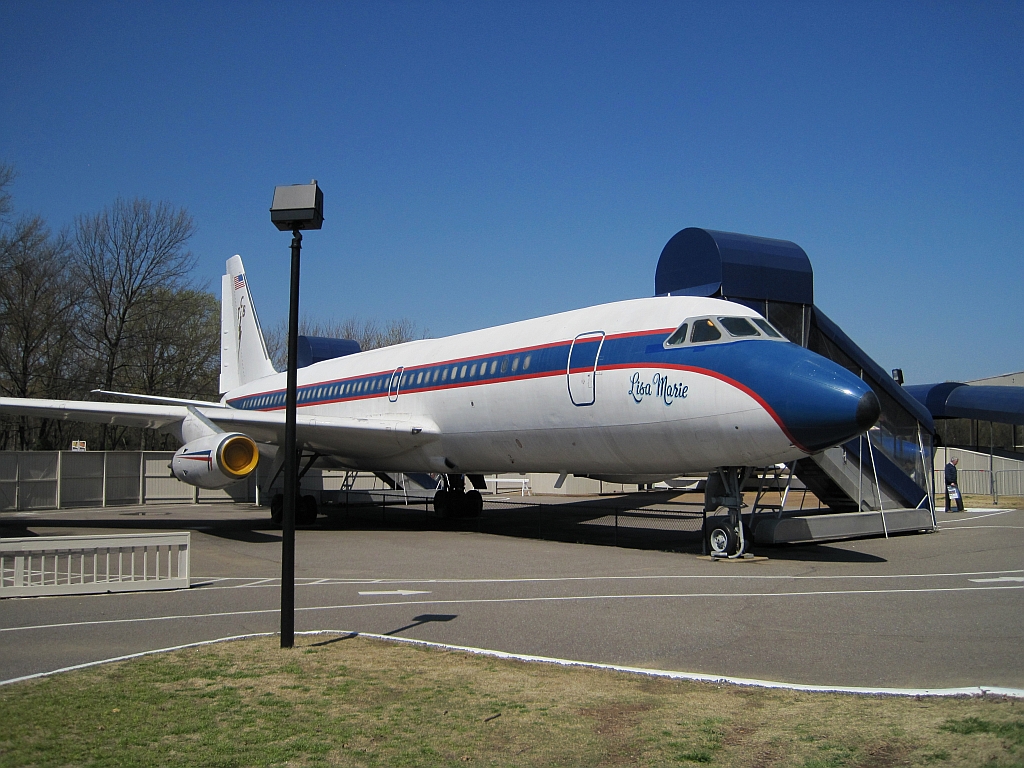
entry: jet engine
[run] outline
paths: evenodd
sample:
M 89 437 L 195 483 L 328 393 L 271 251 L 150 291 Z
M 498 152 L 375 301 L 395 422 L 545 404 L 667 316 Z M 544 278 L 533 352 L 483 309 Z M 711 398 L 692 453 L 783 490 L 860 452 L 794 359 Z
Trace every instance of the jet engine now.
M 173 476 L 186 483 L 208 489 L 219 489 L 246 477 L 256 468 L 259 457 L 256 443 L 249 437 L 240 433 L 218 433 L 192 440 L 180 448 L 172 458 L 170 466 Z

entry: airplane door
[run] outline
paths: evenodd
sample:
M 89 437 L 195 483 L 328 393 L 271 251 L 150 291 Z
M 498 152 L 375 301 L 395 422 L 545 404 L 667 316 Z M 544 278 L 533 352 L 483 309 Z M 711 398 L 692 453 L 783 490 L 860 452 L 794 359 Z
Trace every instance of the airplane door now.
M 593 331 L 578 335 L 574 340 L 570 350 L 567 372 L 568 388 L 570 397 L 574 405 L 579 406 L 592 405 L 595 401 L 595 380 L 596 370 L 599 354 L 606 334 L 601 331 Z
M 390 402 L 396 402 L 399 395 L 402 376 L 404 371 L 404 367 L 399 367 L 392 374 L 389 384 L 388 398 Z

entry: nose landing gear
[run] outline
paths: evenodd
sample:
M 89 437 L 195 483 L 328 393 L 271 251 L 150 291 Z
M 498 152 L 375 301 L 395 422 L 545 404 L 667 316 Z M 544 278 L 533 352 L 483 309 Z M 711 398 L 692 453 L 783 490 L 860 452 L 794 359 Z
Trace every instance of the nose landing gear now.
M 465 476 L 461 474 L 444 474 L 444 487 L 436 492 L 434 498 L 434 508 L 439 516 L 447 518 L 468 517 L 477 517 L 482 513 L 483 501 L 481 494 L 475 489 L 465 493 Z
M 706 530 L 706 549 L 712 558 L 740 558 L 745 554 L 749 537 L 744 529 L 742 518 L 742 487 L 750 473 L 750 469 L 745 467 L 721 467 L 709 474 L 705 492 L 705 513 L 709 515 Z

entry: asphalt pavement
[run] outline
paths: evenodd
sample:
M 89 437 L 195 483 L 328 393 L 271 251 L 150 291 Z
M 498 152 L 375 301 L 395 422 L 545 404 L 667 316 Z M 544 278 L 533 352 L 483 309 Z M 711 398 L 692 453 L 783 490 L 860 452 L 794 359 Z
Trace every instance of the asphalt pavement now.
M 575 543 L 560 518 L 611 534 L 612 512 L 631 500 L 552 500 L 528 520 L 498 525 L 503 509 L 486 509 L 483 520 L 447 525 L 390 509 L 378 517 L 322 518 L 318 526 L 296 532 L 296 630 L 356 631 L 571 660 L 814 685 L 902 688 L 1001 687 L 1024 689 L 1024 510 L 980 510 L 940 516 L 938 532 L 802 546 L 759 548 L 753 561 L 713 562 L 701 556 L 692 516 L 668 533 L 651 530 L 645 539 L 616 538 L 620 546 Z M 245 505 L 171 505 L 0 514 L 0 537 L 167 529 L 192 531 L 191 590 L 0 600 L 0 681 L 137 652 L 279 628 L 281 537 L 269 524 L 267 510 Z M 659 551 L 658 541 L 673 542 L 673 551 Z

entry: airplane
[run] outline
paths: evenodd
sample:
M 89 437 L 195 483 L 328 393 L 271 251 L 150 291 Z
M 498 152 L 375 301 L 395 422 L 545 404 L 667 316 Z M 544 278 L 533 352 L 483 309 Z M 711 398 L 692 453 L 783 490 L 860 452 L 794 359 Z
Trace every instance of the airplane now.
M 867 384 L 845 368 L 786 339 L 767 319 L 748 307 L 718 298 L 660 296 L 609 303 L 436 339 L 424 339 L 324 360 L 298 370 L 296 442 L 309 464 L 381 472 L 423 472 L 441 476 L 433 507 L 442 516 L 471 516 L 481 513 L 484 473 L 559 473 L 559 488 L 569 474 L 614 482 L 651 483 L 685 474 L 709 472 L 705 508 L 728 507 L 728 518 L 712 527 L 707 537 L 713 556 L 738 557 L 745 551 L 741 487 L 748 469 L 790 462 L 849 440 L 873 426 L 881 413 L 878 398 Z M 170 461 L 174 477 L 202 488 L 222 488 L 251 474 L 262 455 L 274 458 L 267 489 L 284 464 L 286 373 L 276 371 L 269 356 L 240 256 L 232 257 L 222 278 L 220 402 L 127 394 L 145 402 L 127 403 L 0 398 L 0 411 L 41 417 L 153 428 L 174 434 L 183 444 Z M 318 512 L 300 499 L 298 522 L 311 522 Z M 278 495 L 270 506 L 278 520 L 283 501 Z

